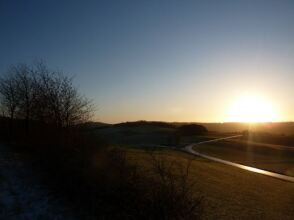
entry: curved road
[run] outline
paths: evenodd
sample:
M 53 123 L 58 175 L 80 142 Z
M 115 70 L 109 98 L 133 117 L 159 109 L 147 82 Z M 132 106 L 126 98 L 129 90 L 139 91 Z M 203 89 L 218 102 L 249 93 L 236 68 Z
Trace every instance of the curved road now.
M 216 142 L 221 140 L 230 139 L 242 136 L 243 135 L 235 135 L 237 136 L 232 136 L 224 138 L 215 139 L 211 140 L 188 145 L 184 148 L 185 151 L 191 154 L 198 156 L 214 161 L 224 164 L 232 166 L 245 170 L 253 172 L 258 173 L 272 177 L 282 180 L 292 182 L 294 183 L 294 177 L 289 176 L 276 173 L 260 169 L 253 167 L 247 166 L 229 161 L 214 157 L 203 154 L 198 152 L 193 149 L 193 147 L 198 145 L 207 143 L 212 142 Z

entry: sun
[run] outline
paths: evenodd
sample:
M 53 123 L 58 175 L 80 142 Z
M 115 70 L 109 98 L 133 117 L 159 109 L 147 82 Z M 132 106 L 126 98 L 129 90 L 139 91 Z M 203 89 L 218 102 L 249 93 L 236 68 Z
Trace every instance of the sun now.
M 277 113 L 274 108 L 272 104 L 267 100 L 259 96 L 253 95 L 248 95 L 240 97 L 232 104 L 232 105 L 229 112 L 228 121 L 233 122 L 268 122 L 277 121 Z

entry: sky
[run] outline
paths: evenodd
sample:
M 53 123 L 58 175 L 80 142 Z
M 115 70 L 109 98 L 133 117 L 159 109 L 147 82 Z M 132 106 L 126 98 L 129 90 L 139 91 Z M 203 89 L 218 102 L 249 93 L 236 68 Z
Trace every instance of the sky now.
M 221 122 L 228 121 L 230 111 L 236 100 L 240 102 L 240 97 L 248 95 L 261 97 L 273 107 L 278 116 L 273 120 L 284 121 L 294 121 L 294 5 L 294 1 L 276 0 L 227 0 L 203 1 L 143 0 L 67 1 L 45 0 L 27 1 L 0 0 L 0 75 L 5 74 L 10 65 L 20 63 L 32 63 L 42 58 L 50 68 L 62 70 L 66 74 L 74 76 L 74 81 L 81 93 L 93 100 L 96 106 L 95 120 L 112 123 L 124 121 L 145 120 L 211 122 Z

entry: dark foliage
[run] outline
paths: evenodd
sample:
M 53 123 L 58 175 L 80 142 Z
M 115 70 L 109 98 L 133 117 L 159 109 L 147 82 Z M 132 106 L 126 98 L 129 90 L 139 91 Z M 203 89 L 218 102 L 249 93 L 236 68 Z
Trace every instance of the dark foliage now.
M 177 132 L 179 135 L 186 136 L 195 135 L 199 135 L 203 134 L 207 132 L 207 130 L 204 126 L 196 124 L 186 124 L 188 125 L 183 125 L 178 128 Z
M 55 195 L 65 198 L 81 219 L 177 219 L 199 219 L 202 209 L 202 198 L 195 194 L 193 182 L 189 178 L 189 171 L 190 161 L 185 164 L 181 164 L 174 161 L 169 161 L 153 152 L 148 152 L 148 158 L 149 168 L 143 168 L 136 164 L 128 162 L 126 150 L 118 148 L 111 148 L 99 139 L 76 129 L 63 129 L 58 131 L 48 128 L 46 133 L 39 133 L 37 138 L 30 140 L 26 139 L 26 148 L 34 158 L 36 170 L 40 173 L 45 184 L 49 184 Z M 23 141 L 18 145 L 22 148 L 25 146 Z
M 122 127 L 126 127 L 131 128 L 143 126 L 150 126 L 166 128 L 175 128 L 175 125 L 171 124 L 171 123 L 156 121 L 136 121 L 134 122 L 126 122 L 113 125 L 115 126 Z

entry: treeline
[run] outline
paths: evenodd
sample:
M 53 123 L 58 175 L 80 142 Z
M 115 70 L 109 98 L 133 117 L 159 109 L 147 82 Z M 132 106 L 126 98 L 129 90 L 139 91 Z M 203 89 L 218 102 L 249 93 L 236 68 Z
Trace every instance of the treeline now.
M 73 85 L 72 78 L 64 75 L 59 71 L 50 70 L 44 63 L 40 62 L 34 65 L 19 64 L 10 67 L 6 74 L 0 78 L 0 103 L 2 116 L 10 118 L 10 130 L 13 131 L 13 123 L 14 119 L 19 119 L 24 121 L 26 133 L 29 132 L 30 123 L 33 121 L 40 123 L 53 125 L 54 126 L 60 128 L 68 127 L 85 121 L 90 118 L 93 108 L 91 101 L 81 95 Z
M 119 123 L 114 125 L 114 126 L 123 127 L 131 128 L 141 126 L 150 126 L 166 128 L 176 128 L 176 126 L 171 123 L 158 121 L 148 121 L 140 120 L 142 121 L 127 122 Z

